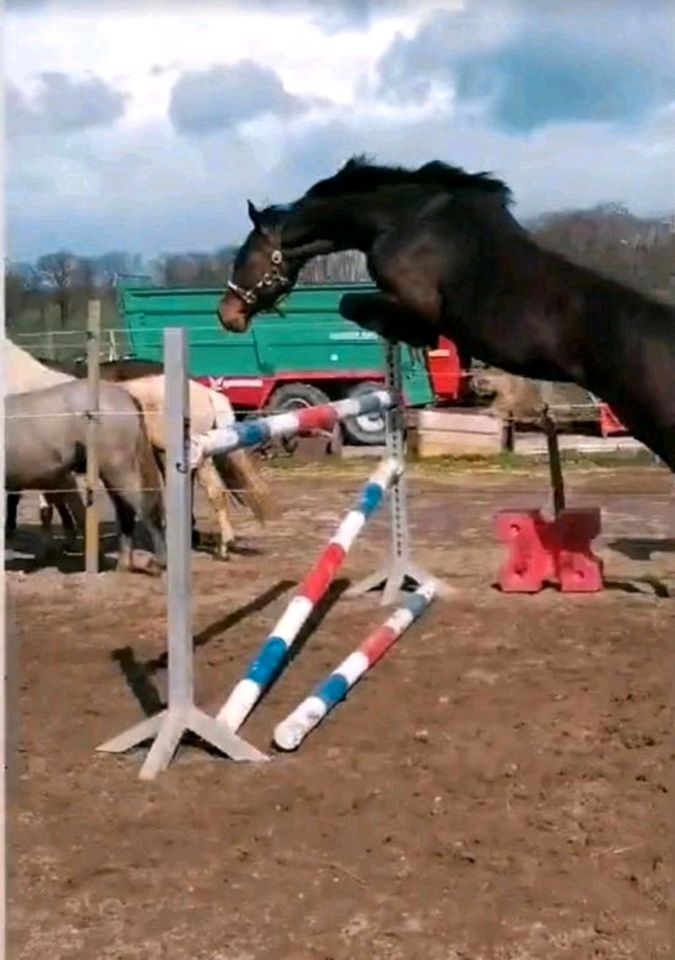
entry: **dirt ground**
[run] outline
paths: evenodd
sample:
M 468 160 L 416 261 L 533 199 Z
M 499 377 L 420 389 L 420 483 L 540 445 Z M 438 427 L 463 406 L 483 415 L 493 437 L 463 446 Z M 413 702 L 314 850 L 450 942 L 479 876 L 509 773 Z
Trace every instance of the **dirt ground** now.
M 158 707 L 165 693 L 163 583 L 145 576 L 104 573 L 88 584 L 83 574 L 46 569 L 8 575 L 15 634 L 11 843 L 10 956 L 15 960 L 570 960 L 671 957 L 672 674 L 675 631 L 675 516 L 669 475 L 655 467 L 569 472 L 569 504 L 602 504 L 606 589 L 598 595 L 502 595 L 492 587 L 502 554 L 491 529 L 496 508 L 541 505 L 546 481 L 508 473 L 411 478 L 411 521 L 416 559 L 457 588 L 456 596 L 437 603 L 298 750 L 260 766 L 238 765 L 185 745 L 168 771 L 150 784 L 136 779 L 141 758 L 96 754 L 95 746 Z M 324 470 L 270 471 L 284 514 L 262 531 L 245 517 L 237 522 L 246 548 L 227 565 L 194 553 L 197 702 L 215 711 L 282 610 L 293 588 L 353 497 L 367 463 L 332 476 Z M 338 599 L 334 595 L 300 654 L 243 728 L 253 743 L 267 750 L 273 726 L 384 617 L 376 598 Z M 379 516 L 347 561 L 345 578 L 369 573 L 383 557 L 387 526 Z

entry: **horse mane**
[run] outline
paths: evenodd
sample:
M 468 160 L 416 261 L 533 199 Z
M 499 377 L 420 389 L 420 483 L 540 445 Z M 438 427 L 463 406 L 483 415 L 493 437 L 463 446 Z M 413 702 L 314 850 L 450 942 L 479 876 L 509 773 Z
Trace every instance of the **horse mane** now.
M 511 191 L 504 182 L 487 172 L 469 173 L 461 168 L 437 160 L 429 162 L 416 169 L 409 169 L 399 166 L 376 165 L 367 155 L 356 155 L 349 159 L 336 174 L 313 185 L 304 196 L 308 198 L 325 198 L 347 193 L 359 193 L 372 191 L 382 187 L 391 187 L 412 185 L 436 187 L 451 192 L 466 189 L 479 190 L 485 193 L 501 196 L 505 205 L 511 202 Z

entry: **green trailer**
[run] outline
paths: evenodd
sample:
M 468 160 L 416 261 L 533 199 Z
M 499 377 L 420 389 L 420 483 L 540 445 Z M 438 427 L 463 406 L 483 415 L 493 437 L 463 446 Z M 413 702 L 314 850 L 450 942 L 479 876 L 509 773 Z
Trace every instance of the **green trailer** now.
M 340 298 L 347 292 L 375 289 L 371 284 L 340 284 L 297 286 L 282 305 L 284 316 L 273 313 L 260 313 L 244 335 L 226 332 L 217 321 L 216 309 L 223 290 L 154 287 L 147 284 L 122 282 L 118 287 L 118 308 L 134 358 L 162 361 L 163 330 L 170 326 L 184 326 L 189 337 L 190 375 L 227 395 L 238 412 L 273 411 L 327 402 L 374 389 L 384 381 L 384 351 L 379 337 L 343 319 L 339 313 Z M 404 346 L 402 361 L 406 404 L 417 407 L 431 405 L 435 399 L 426 362 Z M 359 418 L 344 424 L 346 440 L 359 443 L 381 443 L 384 425 L 380 416 Z

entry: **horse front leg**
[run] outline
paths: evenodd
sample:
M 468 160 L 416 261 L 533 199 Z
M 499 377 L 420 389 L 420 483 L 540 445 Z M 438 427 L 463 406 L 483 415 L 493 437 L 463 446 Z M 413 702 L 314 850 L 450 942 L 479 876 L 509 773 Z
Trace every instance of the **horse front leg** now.
M 50 529 L 53 521 L 53 514 L 55 499 L 58 495 L 51 495 L 47 493 L 39 493 L 39 514 L 42 531 Z
M 76 548 L 78 531 L 84 536 L 86 517 L 86 511 L 74 475 L 71 474 L 63 492 L 46 492 L 45 497 L 45 503 L 51 513 L 55 507 L 60 517 L 64 533 L 65 549 L 73 552 Z M 41 520 L 44 515 L 41 508 Z
M 416 348 L 435 347 L 438 342 L 438 330 L 423 316 L 389 294 L 377 292 L 366 294 L 351 293 L 343 295 L 340 301 L 340 312 L 343 317 L 356 323 L 363 328 L 372 330 L 391 342 L 402 342 Z
M 76 544 L 78 525 L 80 530 L 84 531 L 84 508 L 77 486 L 76 477 L 72 473 L 63 475 L 59 483 L 60 488 L 57 492 L 48 490 L 39 494 L 39 511 L 42 539 L 42 556 L 46 558 L 51 555 L 54 550 L 53 531 L 53 515 L 55 507 L 59 515 L 63 529 L 66 549 L 73 550 Z

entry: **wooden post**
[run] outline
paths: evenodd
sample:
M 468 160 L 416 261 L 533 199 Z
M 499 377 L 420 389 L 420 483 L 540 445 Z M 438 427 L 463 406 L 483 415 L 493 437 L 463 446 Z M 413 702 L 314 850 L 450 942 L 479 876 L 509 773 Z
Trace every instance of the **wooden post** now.
M 85 569 L 88 574 L 99 572 L 99 531 L 100 525 L 99 508 L 96 496 L 99 484 L 98 442 L 100 366 L 100 339 L 101 301 L 95 300 L 88 303 L 87 332 L 87 382 L 88 386 L 86 448 L 86 519 L 85 542 Z

